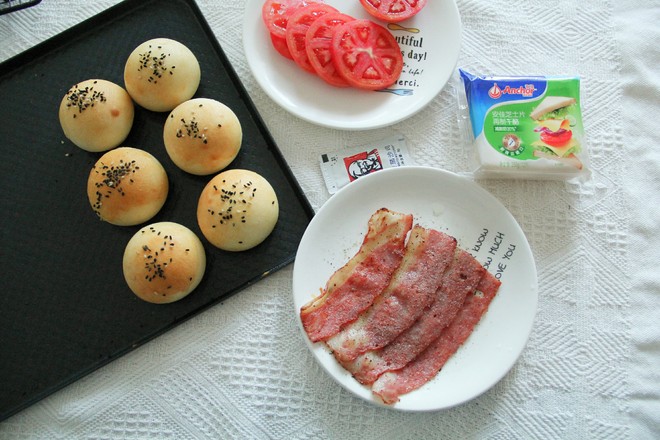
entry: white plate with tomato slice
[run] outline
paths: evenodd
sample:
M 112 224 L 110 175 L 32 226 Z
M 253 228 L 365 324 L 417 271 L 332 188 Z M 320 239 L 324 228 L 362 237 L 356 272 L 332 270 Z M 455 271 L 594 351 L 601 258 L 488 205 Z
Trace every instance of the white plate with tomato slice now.
M 352 82 L 345 86 L 339 86 L 323 79 L 314 69 L 306 69 L 287 56 L 286 28 L 288 20 L 279 23 L 280 33 L 276 36 L 267 23 L 276 21 L 281 17 L 264 14 L 263 7 L 266 2 L 275 2 L 285 7 L 293 2 L 309 4 L 313 0 L 248 0 L 245 11 L 243 38 L 244 48 L 249 67 L 257 82 L 270 98 L 291 113 L 307 121 L 326 127 L 348 130 L 366 130 L 391 125 L 413 115 L 426 106 L 444 87 L 454 71 L 460 51 L 461 39 L 461 22 L 457 6 L 453 0 L 430 0 L 413 17 L 394 23 L 388 23 L 367 12 L 359 0 L 327 0 L 322 3 L 334 8 L 336 13 L 363 22 L 367 19 L 385 30 L 392 38 L 380 38 L 365 42 L 358 50 L 370 52 L 373 58 L 387 66 L 391 65 L 390 58 L 385 54 L 397 51 L 400 55 L 401 68 L 393 83 L 388 84 L 392 78 L 384 78 L 382 84 L 378 84 L 379 77 L 374 80 L 351 66 L 342 67 L 341 75 L 370 79 L 371 83 L 366 88 Z M 295 23 L 312 27 L 314 20 L 322 18 L 310 15 L 298 18 Z M 340 59 L 344 49 L 336 45 L 327 48 L 331 57 Z M 312 40 L 309 32 L 302 44 Z M 291 15 L 296 7 L 291 6 Z M 290 40 L 289 46 L 296 44 Z

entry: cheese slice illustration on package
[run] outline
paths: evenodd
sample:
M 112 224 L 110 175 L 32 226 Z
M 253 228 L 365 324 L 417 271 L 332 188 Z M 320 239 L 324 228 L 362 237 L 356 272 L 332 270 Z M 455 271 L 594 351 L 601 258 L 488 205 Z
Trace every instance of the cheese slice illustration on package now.
M 565 179 L 588 174 L 588 156 L 585 143 L 580 104 L 580 81 L 578 77 L 514 76 L 478 76 L 459 69 L 465 92 L 474 142 L 476 163 L 474 173 L 478 177 L 552 179 Z

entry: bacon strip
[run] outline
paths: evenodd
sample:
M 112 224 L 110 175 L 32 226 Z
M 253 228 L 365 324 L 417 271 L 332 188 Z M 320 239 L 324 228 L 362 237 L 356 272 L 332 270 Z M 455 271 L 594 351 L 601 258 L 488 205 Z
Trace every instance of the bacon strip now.
M 364 384 L 372 384 L 383 372 L 401 369 L 429 346 L 452 321 L 458 313 L 468 294 L 474 291 L 486 271 L 480 263 L 468 253 L 461 249 L 457 248 L 454 260 L 444 276 L 440 287 L 436 293 L 435 301 L 424 312 L 416 322 L 389 344 L 378 350 L 374 350 L 361 354 L 353 362 L 345 363 L 344 367 L 352 373 L 357 380 Z
M 428 348 L 401 370 L 386 372 L 375 381 L 372 387 L 373 393 L 378 396 L 387 404 L 392 404 L 398 401 L 400 396 L 416 389 L 427 383 L 438 373 L 448 360 L 468 338 L 486 311 L 499 288 L 501 282 L 487 271 L 479 284 L 474 294 L 468 295 L 463 306 L 454 320 Z
M 375 298 L 386 288 L 393 274 L 403 259 L 406 237 L 412 226 L 412 215 L 399 213 L 383 208 L 373 214 L 368 223 L 368 231 L 357 254 L 330 277 L 325 288 L 319 296 L 301 308 L 300 315 L 303 326 L 312 343 L 327 339 L 337 333 L 343 325 L 353 321 L 372 304 Z
M 374 301 L 373 305 L 356 320 L 326 342 L 339 362 L 343 363 L 354 359 L 360 354 L 366 351 L 383 347 L 412 325 L 428 306 L 433 302 L 435 294 L 442 281 L 443 274 L 452 261 L 456 247 L 456 239 L 443 233 L 416 225 L 411 232 L 403 261 L 392 277 L 391 282 L 380 296 Z

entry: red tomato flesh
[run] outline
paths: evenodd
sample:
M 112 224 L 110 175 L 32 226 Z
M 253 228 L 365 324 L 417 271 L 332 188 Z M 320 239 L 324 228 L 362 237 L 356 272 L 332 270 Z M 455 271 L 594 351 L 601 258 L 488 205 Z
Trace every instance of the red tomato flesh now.
M 326 14 L 339 12 L 334 7 L 321 3 L 316 3 L 298 8 L 289 18 L 286 33 L 286 37 L 287 45 L 293 59 L 300 67 L 309 72 L 316 73 L 309 60 L 306 48 L 306 36 L 309 28 L 315 20 Z
M 346 23 L 337 28 L 333 35 L 332 48 L 332 55 L 337 71 L 352 86 L 369 90 L 378 90 L 392 85 L 400 76 L 403 66 L 403 59 L 399 45 L 390 32 L 382 26 L 370 20 L 354 20 Z
M 271 43 L 272 41 L 273 46 L 279 54 L 289 59 L 294 60 L 288 48 L 287 44 L 286 39 L 277 35 L 270 33 Z
M 381 20 L 388 22 L 399 22 L 410 18 L 418 13 L 426 4 L 428 0 L 360 0 L 361 4 L 369 14 Z
M 311 65 L 318 75 L 321 78 L 329 84 L 338 87 L 349 87 L 348 83 L 336 70 L 332 54 L 332 38 L 336 29 L 347 22 L 354 20 L 351 16 L 337 12 L 324 15 L 319 18 L 312 23 L 307 31 L 306 38 L 306 49 L 308 58 Z
M 262 7 L 262 19 L 271 34 L 285 39 L 288 20 L 291 14 L 300 7 L 307 5 L 314 2 L 314 0 L 266 0 Z
M 547 129 L 543 129 L 540 134 L 540 139 L 545 143 L 551 146 L 556 147 L 560 147 L 566 145 L 570 140 L 572 136 L 572 131 L 570 130 L 561 129 L 556 132 L 551 131 Z

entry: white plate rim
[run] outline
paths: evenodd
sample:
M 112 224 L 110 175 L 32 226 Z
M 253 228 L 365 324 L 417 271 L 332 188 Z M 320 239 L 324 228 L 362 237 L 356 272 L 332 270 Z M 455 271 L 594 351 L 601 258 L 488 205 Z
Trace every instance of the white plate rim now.
M 524 350 L 532 330 L 538 303 L 538 284 L 536 267 L 531 249 L 522 229 L 513 216 L 500 201 L 475 182 L 445 170 L 423 166 L 408 166 L 383 170 L 359 179 L 340 190 L 323 205 L 312 219 L 301 240 L 294 264 L 292 288 L 293 306 L 297 324 L 309 349 L 320 366 L 343 388 L 359 398 L 375 405 L 401 411 L 424 412 L 448 409 L 472 400 L 492 388 L 511 370 Z M 476 387 L 465 393 L 460 392 L 451 399 L 425 399 L 422 403 L 418 397 L 423 390 L 428 395 L 433 390 L 434 382 L 451 364 L 454 372 L 454 365 L 461 362 L 466 357 L 465 353 L 476 353 L 472 336 L 447 363 L 435 379 L 419 389 L 401 397 L 401 401 L 394 405 L 385 405 L 373 396 L 368 388 L 360 384 L 336 362 L 324 344 L 311 342 L 303 329 L 299 313 L 300 307 L 311 299 L 325 284 L 328 277 L 319 277 L 317 285 L 310 286 L 312 293 L 305 289 L 302 273 L 307 270 L 306 265 L 319 265 L 318 258 L 312 260 L 308 254 L 304 254 L 309 242 L 317 237 L 319 224 L 339 210 L 347 217 L 342 207 L 350 200 L 360 196 L 364 191 L 373 189 L 393 178 L 404 179 L 414 187 L 416 180 L 421 181 L 420 177 L 434 179 L 441 183 L 451 182 L 458 183 L 469 192 L 497 208 L 500 221 L 517 234 L 516 238 L 521 239 L 516 248 L 519 264 L 524 265 L 519 272 L 526 273 L 523 282 L 527 283 L 528 296 L 524 298 L 523 313 L 507 334 L 517 334 L 512 345 L 502 344 L 498 348 L 505 358 L 500 360 L 497 371 Z M 506 294 L 511 302 L 509 291 L 515 287 L 507 287 L 503 276 L 503 284 L 485 316 L 474 331 L 474 335 L 493 330 L 493 315 L 500 312 L 491 312 Z M 356 252 L 364 235 L 355 237 L 353 247 L 344 249 L 345 261 L 335 261 L 334 271 Z M 372 202 L 371 206 L 365 206 L 365 212 L 374 206 L 384 207 Z M 365 229 L 368 217 L 360 219 Z M 520 280 L 509 280 L 509 286 Z M 458 236 L 460 246 L 465 248 Z M 452 230 L 444 230 L 451 234 Z
M 424 9 L 415 17 L 398 24 L 409 27 L 416 27 L 418 22 L 430 28 L 439 36 L 451 31 L 453 40 L 442 45 L 436 65 L 441 66 L 438 71 L 427 75 L 428 91 L 418 96 L 412 105 L 405 105 L 405 98 L 386 93 L 361 91 L 353 89 L 341 89 L 327 85 L 321 80 L 300 69 L 291 61 L 285 59 L 273 49 L 261 19 L 261 8 L 264 0 L 247 0 L 243 22 L 243 50 L 250 71 L 258 84 L 270 99 L 287 111 L 305 121 L 327 128 L 349 130 L 367 130 L 380 128 L 397 123 L 416 114 L 430 103 L 448 83 L 457 65 L 462 43 L 462 24 L 459 10 L 454 0 L 445 0 L 440 3 L 428 3 L 424 8 L 430 11 L 443 11 L 438 14 L 441 25 L 432 22 L 433 18 Z M 362 101 L 377 102 L 378 111 L 368 114 L 368 121 L 362 121 L 352 114 L 356 96 L 360 96 Z M 357 1 L 353 3 L 337 5 L 340 11 L 359 18 L 368 18 L 381 24 L 385 24 L 368 15 Z M 322 109 L 310 103 L 335 101 L 335 95 L 337 101 L 346 102 L 337 111 L 323 114 Z M 285 68 L 286 81 L 278 81 L 275 73 Z M 295 93 L 283 93 L 291 87 L 303 91 L 299 94 Z M 325 3 L 336 5 L 340 0 L 326 0 Z M 296 77 L 295 88 L 291 83 L 290 76 Z

